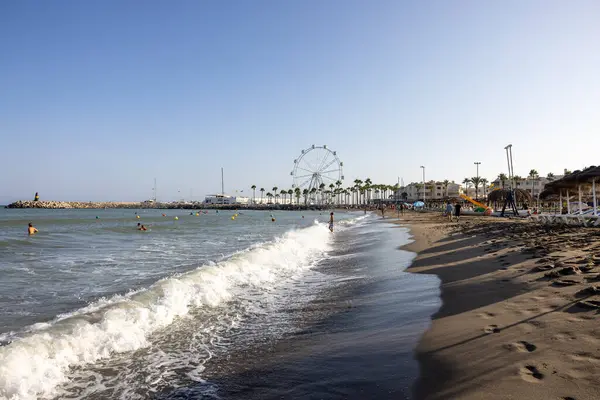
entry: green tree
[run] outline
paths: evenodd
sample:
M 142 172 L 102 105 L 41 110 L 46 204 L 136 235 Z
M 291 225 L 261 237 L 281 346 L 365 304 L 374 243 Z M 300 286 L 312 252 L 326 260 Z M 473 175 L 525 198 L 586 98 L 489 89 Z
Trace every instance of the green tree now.
M 265 191 L 265 190 L 264 188 L 260 188 L 261 196 L 261 205 L 263 202 L 263 195 Z
M 471 182 L 472 181 L 468 178 L 463 178 L 465 179 L 461 182 L 465 185 L 465 195 L 468 195 L 468 186 Z
M 504 189 L 505 187 L 505 183 L 508 179 L 508 176 L 506 174 L 502 173 L 501 172 L 498 176 L 499 181 L 500 180 L 502 188 Z
M 482 178 L 481 177 L 480 182 L 482 186 L 483 192 L 483 196 L 487 198 L 486 187 L 486 186 L 489 182 L 486 178 Z
M 283 189 L 280 192 L 281 196 L 282 194 L 283 200 L 283 204 L 286 204 L 286 199 L 287 191 Z
M 549 173 L 547 174 L 547 178 L 549 181 L 553 181 L 555 179 L 555 175 L 553 173 Z
M 272 193 L 268 192 L 266 195 L 268 199 L 268 204 L 271 203 L 272 203 L 272 199 L 273 195 Z
M 481 182 L 481 178 L 479 177 L 472 177 L 470 180 L 470 182 L 474 185 L 476 194 L 476 200 L 478 200 L 478 189 Z
M 253 202 L 255 205 L 255 195 L 256 185 L 252 185 L 251 188 L 253 191 Z
M 302 193 L 304 197 L 304 203 L 306 207 L 307 205 L 308 198 L 309 192 L 309 190 L 307 189 L 303 189 Z
M 276 202 L 278 195 L 278 191 L 277 193 L 278 187 L 274 186 L 272 189 L 273 192 L 275 197 L 275 202 Z
M 287 194 L 289 195 L 290 203 L 291 204 L 293 204 L 293 198 L 294 190 L 290 189 L 288 189 Z
M 450 182 L 447 179 L 443 181 L 444 191 L 444 195 L 445 193 L 444 197 L 448 197 L 448 187 Z

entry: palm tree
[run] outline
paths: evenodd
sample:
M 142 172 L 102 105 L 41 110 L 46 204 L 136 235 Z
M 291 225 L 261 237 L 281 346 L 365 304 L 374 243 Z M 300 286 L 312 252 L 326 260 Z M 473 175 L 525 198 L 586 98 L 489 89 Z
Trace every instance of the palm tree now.
M 461 182 L 465 185 L 465 194 L 468 195 L 468 186 L 471 182 L 472 181 L 468 178 L 463 178 L 465 179 Z
M 324 188 L 327 186 L 323 183 L 322 182 L 319 186 L 318 191 L 319 189 L 320 201 L 321 205 L 323 205 L 323 196 Z
M 309 193 L 309 190 L 307 189 L 303 189 L 302 193 L 304 197 L 304 202 L 306 207 L 307 205 L 307 201 Z
M 268 192 L 266 195 L 268 199 L 268 203 L 272 203 L 272 197 L 273 197 L 272 193 Z
M 365 188 L 366 202 L 368 205 L 371 196 L 370 195 L 372 187 L 371 188 L 372 182 L 370 178 L 366 178 L 365 181 Z
M 253 191 L 253 202 L 255 205 L 255 195 L 256 185 L 252 185 L 251 188 Z
M 359 179 L 355 179 L 354 182 L 355 186 L 354 186 L 356 193 L 356 200 L 357 198 L 356 204 L 359 205 L 360 201 L 360 186 L 361 186 L 363 182 Z
M 280 193 L 283 197 L 283 204 L 286 204 L 286 199 L 287 191 L 283 189 L 282 189 Z
M 547 179 L 550 181 L 553 181 L 555 177 L 556 176 L 552 173 L 548 173 L 547 175 Z
M 534 196 L 534 185 L 535 181 L 539 176 L 539 174 L 537 170 L 533 169 L 529 171 L 529 176 L 532 182 L 531 195 Z
M 278 200 L 280 196 L 280 195 L 279 193 L 275 193 L 275 196 L 274 194 L 276 201 L 274 202 L 279 203 Z
M 421 189 L 425 187 L 424 186 L 422 183 L 417 183 L 416 182 L 415 187 L 417 190 L 417 196 L 420 200 L 421 199 L 420 194 Z
M 310 193 L 313 199 L 315 199 L 316 193 L 317 193 L 317 189 L 318 188 L 314 187 L 310 189 Z
M 333 202 L 333 197 L 332 199 L 333 195 L 335 186 L 332 182 L 329 186 L 330 190 L 330 202 L 334 203 Z
M 448 197 L 448 188 L 450 181 L 446 179 L 446 180 L 443 181 L 444 191 L 445 197 Z
M 272 189 L 273 192 L 276 198 L 279 196 L 277 196 L 278 192 L 277 194 L 278 187 L 274 186 Z
M 293 204 L 293 198 L 294 190 L 290 189 L 288 189 L 287 194 L 289 195 L 290 203 L 291 204 Z
M 505 186 L 505 183 L 508 179 L 507 175 L 503 173 L 501 173 L 498 175 L 498 179 L 500 180 L 503 190 Z
M 521 181 L 524 179 L 522 177 L 517 175 L 518 176 L 513 176 L 513 180 L 515 181 L 517 187 L 518 186 L 519 186 Z
M 476 200 L 478 200 L 478 188 L 481 182 L 481 178 L 479 177 L 472 177 L 470 180 L 473 185 L 474 185 L 476 193 Z
M 486 189 L 486 185 L 489 183 L 487 179 L 485 178 L 481 178 L 480 181 L 481 184 L 483 189 L 483 196 L 487 198 Z
M 295 195 L 296 199 L 296 204 L 298 205 L 300 204 L 300 200 L 301 192 L 300 188 L 296 187 L 294 190 Z
M 261 196 L 261 205 L 263 202 L 263 195 L 265 190 L 264 188 L 260 188 Z

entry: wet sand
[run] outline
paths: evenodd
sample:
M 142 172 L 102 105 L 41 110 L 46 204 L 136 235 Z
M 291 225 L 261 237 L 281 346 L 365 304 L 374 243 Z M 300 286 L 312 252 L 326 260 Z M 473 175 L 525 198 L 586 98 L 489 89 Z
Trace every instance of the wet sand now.
M 600 397 L 600 230 L 591 228 L 557 227 L 551 228 L 538 225 L 526 220 L 511 220 L 488 217 L 462 217 L 460 223 L 450 223 L 438 213 L 406 213 L 397 223 L 409 225 L 415 241 L 404 248 L 419 254 L 408 271 L 421 274 L 434 274 L 440 277 L 442 306 L 432 317 L 432 325 L 422 338 L 415 352 L 420 365 L 420 377 L 413 387 L 415 399 L 534 399 L 591 400 Z

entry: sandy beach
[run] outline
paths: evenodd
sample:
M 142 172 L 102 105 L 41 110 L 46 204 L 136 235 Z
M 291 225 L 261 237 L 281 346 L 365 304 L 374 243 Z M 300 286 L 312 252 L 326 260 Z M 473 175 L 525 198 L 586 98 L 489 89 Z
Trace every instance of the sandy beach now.
M 572 399 L 579 400 L 600 398 L 600 328 L 598 324 L 600 301 L 600 230 L 590 228 L 544 227 L 525 220 L 509 220 L 487 217 L 462 217 L 460 223 L 450 223 L 438 213 L 408 213 L 393 222 L 410 226 L 415 241 L 404 248 L 419 254 L 408 271 L 421 274 L 436 274 L 441 281 L 442 306 L 432 317 L 431 327 L 423 336 L 414 354 L 420 365 L 420 377 L 414 387 L 415 399 Z

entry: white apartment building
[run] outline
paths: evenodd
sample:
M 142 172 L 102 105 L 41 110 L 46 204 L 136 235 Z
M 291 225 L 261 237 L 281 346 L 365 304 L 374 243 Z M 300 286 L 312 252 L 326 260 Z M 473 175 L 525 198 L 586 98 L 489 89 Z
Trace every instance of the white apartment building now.
M 544 190 L 544 186 L 552 181 L 557 180 L 563 177 L 565 175 L 557 175 L 550 179 L 546 177 L 540 177 L 533 179 L 530 177 L 518 180 L 515 181 L 515 188 L 517 188 L 525 190 L 531 194 L 533 198 L 537 198 L 538 195 Z M 495 187 L 500 188 L 502 187 L 502 182 L 498 179 L 497 179 L 491 183 L 493 183 Z M 512 184 L 508 180 L 504 182 L 504 188 L 510 188 Z
M 421 200 L 425 197 L 426 200 L 440 200 L 449 197 L 458 197 L 462 190 L 459 184 L 452 182 L 448 184 L 447 189 L 443 182 L 430 181 L 425 183 L 425 190 L 423 190 L 423 183 L 412 183 L 401 188 L 397 191 L 396 195 L 399 198 L 403 198 L 401 194 L 406 193 L 406 197 L 407 201 L 412 201 Z

